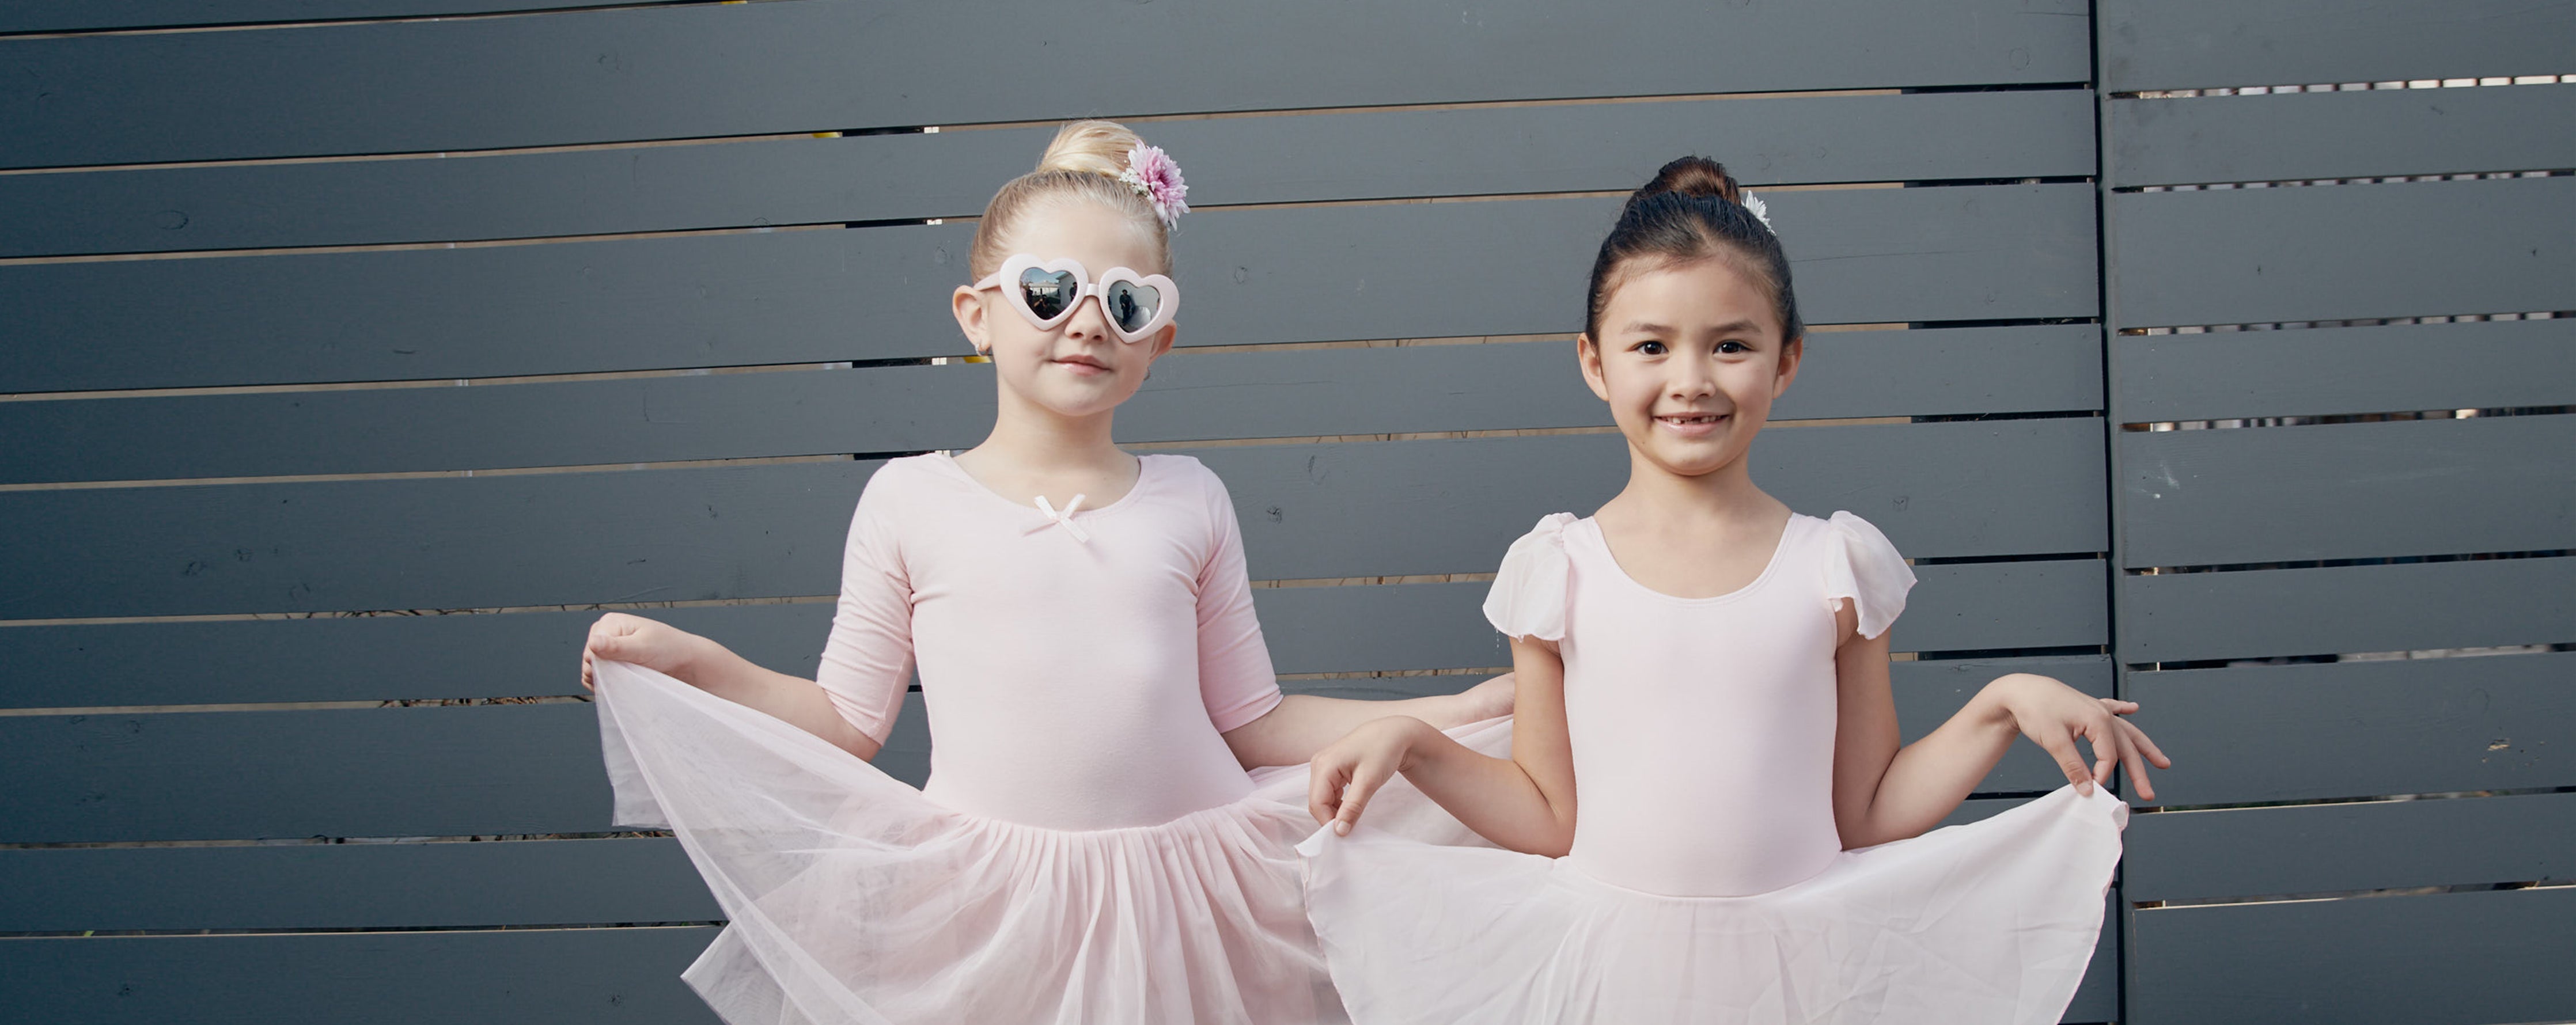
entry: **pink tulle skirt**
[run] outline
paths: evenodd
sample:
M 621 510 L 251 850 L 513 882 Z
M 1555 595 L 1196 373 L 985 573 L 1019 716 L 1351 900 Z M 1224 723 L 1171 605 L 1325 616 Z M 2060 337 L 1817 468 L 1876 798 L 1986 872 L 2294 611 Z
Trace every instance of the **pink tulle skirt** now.
M 950 811 L 863 761 L 794 726 L 638 666 L 598 664 L 599 722 L 620 825 L 672 828 L 731 921 L 683 978 L 731 1025 L 828 1025 L 889 1022 L 1060 1023 L 1302 1023 L 1346 1021 L 1306 915 L 1296 843 L 1316 829 L 1305 807 L 1306 772 L 1302 765 L 1259 771 L 1252 796 L 1153 826 L 1083 831 L 1038 828 Z M 1376 802 L 1400 834 L 1426 844 L 1481 843 L 1414 790 Z M 1453 731 L 1473 746 L 1499 753 L 1509 740 L 1508 719 Z
M 1308 858 L 1310 909 L 1350 1016 L 1359 1023 L 1634 1023 L 1914 1025 L 2047 1025 L 2058 1021 L 2082 977 L 2103 923 L 2103 897 L 2119 857 L 2126 807 L 2103 790 L 2084 797 L 2066 788 L 1989 819 L 1841 855 L 1818 875 L 1779 890 L 1743 897 L 1668 897 L 1619 888 L 1584 875 L 1565 860 L 1496 850 L 1429 846 L 1364 826 L 1346 839 L 1317 831 L 1300 849 Z

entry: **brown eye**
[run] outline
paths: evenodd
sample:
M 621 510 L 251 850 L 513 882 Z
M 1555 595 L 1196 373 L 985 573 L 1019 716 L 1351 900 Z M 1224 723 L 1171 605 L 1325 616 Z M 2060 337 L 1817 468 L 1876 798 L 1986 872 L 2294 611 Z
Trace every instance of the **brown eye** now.
M 1633 346 L 1633 350 L 1648 356 L 1657 356 L 1664 355 L 1668 349 L 1662 341 L 1648 340 Z

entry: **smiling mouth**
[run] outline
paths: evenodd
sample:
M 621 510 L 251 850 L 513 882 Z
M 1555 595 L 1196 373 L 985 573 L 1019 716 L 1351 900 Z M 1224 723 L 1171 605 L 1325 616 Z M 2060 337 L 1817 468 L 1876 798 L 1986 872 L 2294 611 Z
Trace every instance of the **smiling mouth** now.
M 1653 418 L 1667 425 L 1679 428 L 1688 428 L 1702 426 L 1713 426 L 1727 419 L 1728 414 L 1708 413 L 1695 414 L 1661 415 Z

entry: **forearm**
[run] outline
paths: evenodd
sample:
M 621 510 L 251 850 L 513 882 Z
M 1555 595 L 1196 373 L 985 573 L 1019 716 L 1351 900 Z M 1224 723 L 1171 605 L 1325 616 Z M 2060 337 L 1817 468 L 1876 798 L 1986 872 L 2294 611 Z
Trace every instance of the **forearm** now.
M 1464 724 L 1468 721 L 1458 694 L 1385 701 L 1345 699 L 1308 695 L 1287 695 L 1268 714 L 1223 735 L 1241 764 L 1247 768 L 1300 764 L 1363 724 L 1390 716 L 1408 716 L 1442 730 Z
M 1972 698 L 1968 704 L 1936 730 L 1899 750 L 1890 762 L 1863 816 L 1856 822 L 1845 822 L 1843 841 L 1848 849 L 1915 837 L 1931 829 L 1954 810 L 1992 770 L 2009 749 L 2019 731 L 1991 687 Z
M 714 695 L 762 712 L 812 733 L 864 760 L 873 760 L 882 746 L 843 717 L 818 682 L 762 668 L 714 641 L 699 638 L 698 649 L 675 677 Z
M 1414 786 L 1473 831 L 1507 849 L 1553 857 L 1562 856 L 1571 844 L 1575 817 L 1571 795 L 1554 800 L 1517 761 L 1489 756 L 1464 746 L 1431 725 L 1419 722 L 1399 770 Z

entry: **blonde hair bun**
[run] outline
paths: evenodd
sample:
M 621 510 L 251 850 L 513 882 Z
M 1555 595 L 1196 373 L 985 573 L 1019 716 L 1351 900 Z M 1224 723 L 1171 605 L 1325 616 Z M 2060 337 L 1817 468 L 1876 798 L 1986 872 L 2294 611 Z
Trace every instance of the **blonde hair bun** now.
M 1036 167 L 1037 172 L 1083 172 L 1115 177 L 1127 170 L 1128 153 L 1143 142 L 1136 133 L 1119 123 L 1103 120 L 1081 120 L 1064 125 L 1045 151 Z

